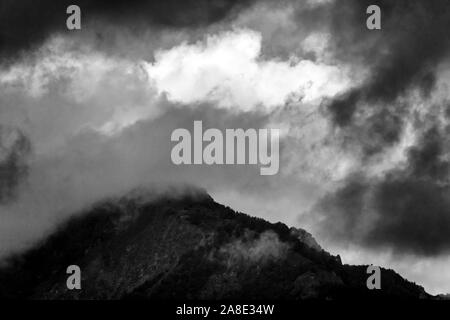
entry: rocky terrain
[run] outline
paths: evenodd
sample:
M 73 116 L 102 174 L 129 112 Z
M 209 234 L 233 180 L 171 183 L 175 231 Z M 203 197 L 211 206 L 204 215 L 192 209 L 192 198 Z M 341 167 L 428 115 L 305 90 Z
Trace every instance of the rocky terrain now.
M 406 280 L 392 270 L 382 269 L 382 290 L 368 290 L 366 286 L 366 266 L 343 265 L 339 258 L 324 251 L 309 233 L 300 229 L 290 228 L 281 223 L 274 224 L 233 210 L 217 203 L 203 191 L 197 191 L 181 196 L 169 196 L 149 197 L 143 192 L 134 192 L 119 199 L 108 199 L 77 215 L 34 248 L 23 254 L 10 257 L 0 273 L 0 298 L 50 299 L 269 299 L 273 300 L 320 299 L 409 299 L 430 298 L 423 288 Z M 82 273 L 82 290 L 68 290 L 66 286 L 66 268 L 70 265 L 79 265 Z

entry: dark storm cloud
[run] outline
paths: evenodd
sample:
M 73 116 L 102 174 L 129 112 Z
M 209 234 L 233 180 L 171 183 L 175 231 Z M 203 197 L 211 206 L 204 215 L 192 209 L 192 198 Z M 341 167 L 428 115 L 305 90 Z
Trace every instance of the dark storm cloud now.
M 101 20 L 135 29 L 145 26 L 174 28 L 175 27 L 199 27 L 219 21 L 248 4 L 251 1 L 243 0 L 187 0 L 183 1 L 173 0 L 160 1 L 156 0 L 80 0 L 76 1 L 62 0 L 44 0 L 39 2 L 28 0 L 17 1 L 13 0 L 3 0 L 0 4 L 0 57 L 13 58 L 19 53 L 38 45 L 54 32 L 68 32 L 66 25 L 67 14 L 66 9 L 69 5 L 74 4 L 80 6 L 82 13 L 82 23 Z
M 391 248 L 398 253 L 410 253 L 429 256 L 441 254 L 450 251 L 450 162 L 447 156 L 450 143 L 447 129 L 443 131 L 433 127 L 426 131 L 416 145 L 408 150 L 408 162 L 405 168 L 391 170 L 380 180 L 369 180 L 362 175 L 349 178 L 341 189 L 334 193 L 327 196 L 322 200 L 317 208 L 322 219 L 319 225 L 320 232 L 327 233 L 331 238 L 354 242 L 370 247 L 378 247 Z
M 330 103 L 328 107 L 331 112 L 336 123 L 341 126 L 350 124 L 354 113 L 365 103 L 372 103 L 391 104 L 401 95 L 411 88 L 419 88 L 426 96 L 433 87 L 435 79 L 433 73 L 435 67 L 447 54 L 450 42 L 450 36 L 448 32 L 450 25 L 450 3 L 444 0 L 418 1 L 399 0 L 395 1 L 353 1 L 336 1 L 332 18 L 332 29 L 336 53 L 342 59 L 356 59 L 370 67 L 371 71 L 371 78 L 361 86 L 353 89 Z M 372 4 L 376 4 L 380 6 L 382 14 L 382 30 L 374 31 L 366 29 L 366 18 L 365 9 Z
M 448 111 L 440 106 L 435 106 L 428 98 L 433 98 L 438 64 L 449 57 L 450 2 L 438 0 L 426 1 L 336 1 L 328 12 L 321 11 L 315 14 L 330 16 L 334 56 L 341 60 L 366 66 L 369 70 L 369 77 L 360 85 L 325 103 L 326 109 L 337 128 L 337 134 L 344 136 L 342 147 L 360 151 L 362 165 L 358 173 L 345 178 L 340 189 L 327 195 L 318 202 L 317 208 L 318 218 L 317 231 L 325 238 L 360 244 L 365 247 L 391 249 L 396 253 L 407 253 L 428 256 L 443 254 L 450 251 L 450 180 Z M 378 177 L 369 176 L 368 166 L 375 156 L 383 155 L 388 147 L 395 147 L 403 136 L 407 121 L 418 139 L 406 152 L 406 164 L 389 170 Z M 367 30 L 365 9 L 372 4 L 380 5 L 382 15 L 382 30 L 376 31 Z M 418 89 L 423 102 L 418 113 L 410 100 L 401 98 L 410 96 L 412 89 Z

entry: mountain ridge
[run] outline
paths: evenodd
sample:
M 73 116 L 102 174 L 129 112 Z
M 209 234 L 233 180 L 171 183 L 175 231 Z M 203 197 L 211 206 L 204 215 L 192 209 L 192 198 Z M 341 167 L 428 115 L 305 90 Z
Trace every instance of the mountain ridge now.
M 386 299 L 408 299 L 431 298 L 423 288 L 404 279 L 392 270 L 382 269 L 382 290 L 368 290 L 366 286 L 366 266 L 351 266 L 342 264 L 339 256 L 334 256 L 322 249 L 308 232 L 302 229 L 290 228 L 282 223 L 273 223 L 235 211 L 214 201 L 204 190 L 194 189 L 186 192 L 148 196 L 145 191 L 137 190 L 117 199 L 108 199 L 97 204 L 63 224 L 60 228 L 34 248 L 20 255 L 11 256 L 7 261 L 7 267 L 0 269 L 0 297 L 34 299 L 188 299 L 199 300 L 236 299 L 264 299 L 287 300 L 312 299 L 363 299 L 367 298 Z M 82 290 L 68 290 L 66 286 L 66 268 L 70 265 L 79 265 L 82 272 Z

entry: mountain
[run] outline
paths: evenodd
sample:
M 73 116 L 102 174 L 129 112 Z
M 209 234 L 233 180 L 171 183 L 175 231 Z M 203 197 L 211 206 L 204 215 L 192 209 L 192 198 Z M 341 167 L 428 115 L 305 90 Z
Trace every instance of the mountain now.
M 197 190 L 183 195 L 150 196 L 139 190 L 118 199 L 108 199 L 75 216 L 35 247 L 22 254 L 10 257 L 0 273 L 0 298 L 53 299 L 269 299 L 273 300 L 286 299 L 406 299 L 430 298 L 423 288 L 404 279 L 392 270 L 381 269 L 382 290 L 367 290 L 367 266 L 342 265 L 339 256 L 331 255 L 322 249 L 310 234 L 303 230 L 288 227 L 281 223 L 272 223 L 237 212 L 214 201 L 206 192 Z M 66 270 L 69 265 L 77 265 L 81 268 L 82 290 L 68 290 L 66 286 L 67 277 Z

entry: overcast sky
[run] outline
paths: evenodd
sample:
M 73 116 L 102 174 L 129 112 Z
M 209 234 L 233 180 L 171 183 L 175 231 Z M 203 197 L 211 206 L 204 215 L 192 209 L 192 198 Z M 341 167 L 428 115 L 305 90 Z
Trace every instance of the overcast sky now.
M 197 185 L 205 188 L 218 201 L 246 213 L 310 230 L 323 247 L 352 264 L 375 264 L 393 268 L 407 278 L 422 285 L 431 293 L 450 292 L 450 81 L 450 3 L 445 0 L 415 1 L 317 0 L 247 0 L 130 1 L 77 1 L 82 13 L 82 29 L 69 31 L 66 27 L 66 9 L 73 1 L 3 0 L 0 10 L 0 256 L 29 246 L 73 213 L 107 196 L 122 194 L 138 186 L 161 188 L 171 185 Z M 174 166 L 170 159 L 172 131 L 177 128 L 193 129 L 193 120 L 202 120 L 204 128 L 280 128 L 280 172 L 274 176 L 261 176 L 257 166 Z M 382 30 L 366 29 L 366 7 L 377 3 L 382 9 Z

